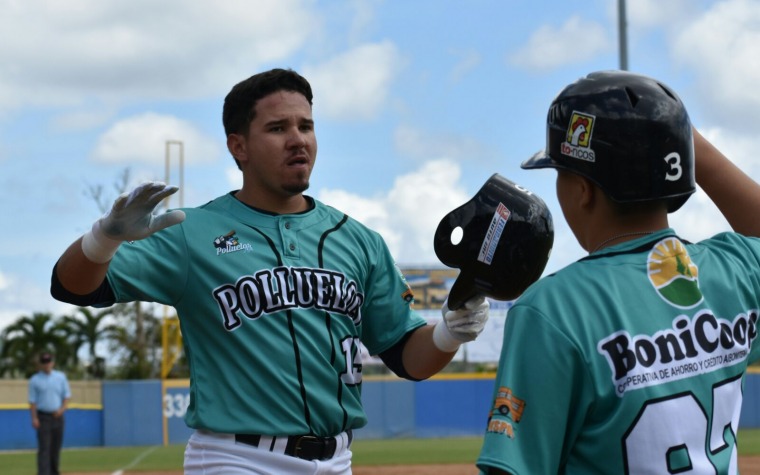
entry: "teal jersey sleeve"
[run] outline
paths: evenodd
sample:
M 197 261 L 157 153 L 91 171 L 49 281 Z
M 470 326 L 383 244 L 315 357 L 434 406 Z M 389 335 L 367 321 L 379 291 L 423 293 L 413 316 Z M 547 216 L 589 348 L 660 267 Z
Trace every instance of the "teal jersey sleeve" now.
M 184 226 L 178 225 L 164 229 L 145 240 L 122 244 L 110 265 L 107 277 L 114 292 L 116 302 L 126 302 L 139 301 L 173 305 L 180 300 L 186 291 L 189 280 L 192 261 L 188 252 Z
M 425 325 L 426 321 L 411 308 L 412 294 L 409 286 L 382 239 L 377 235 L 375 239 L 375 260 L 370 271 L 370 280 L 373 284 L 368 287 L 363 311 L 365 315 L 362 341 L 372 355 L 377 355 L 388 349 L 401 339 L 407 332 Z
M 185 422 L 191 427 L 229 433 L 253 433 L 273 435 L 313 434 L 331 435 L 367 424 L 361 401 L 362 365 L 360 348 L 363 342 L 372 353 L 382 352 L 400 340 L 406 332 L 426 322 L 412 311 L 407 286 L 380 236 L 340 212 L 317 201 L 311 211 L 290 215 L 270 215 L 245 206 L 229 194 L 198 208 L 186 209 L 187 219 L 144 240 L 120 246 L 107 275 L 118 301 L 144 300 L 173 306 L 178 313 L 184 346 L 191 373 L 190 403 Z
M 547 316 L 528 306 L 518 306 L 510 309 L 505 328 L 505 341 L 501 357 L 481 455 L 478 461 L 479 468 L 497 467 L 512 474 L 562 473 L 560 469 L 567 460 L 566 450 L 571 447 L 581 424 L 593 400 L 593 382 L 583 355 L 572 341 L 555 328 Z M 510 338 L 510 335 L 522 335 L 522 338 Z
M 736 439 L 732 434 L 737 434 L 746 367 L 758 358 L 758 325 L 760 302 L 760 240 L 728 233 L 694 244 L 682 242 L 670 229 L 607 248 L 533 284 L 508 312 L 490 416 L 478 465 L 482 471 L 495 466 L 516 475 L 543 473 L 583 474 L 592 473 L 683 473 L 690 469 L 715 473 L 732 473 L 736 466 Z

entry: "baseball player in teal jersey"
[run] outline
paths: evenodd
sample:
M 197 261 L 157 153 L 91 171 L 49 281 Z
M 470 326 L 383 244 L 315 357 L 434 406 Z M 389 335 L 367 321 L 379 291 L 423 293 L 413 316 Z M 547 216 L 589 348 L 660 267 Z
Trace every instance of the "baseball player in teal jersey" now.
M 118 199 L 111 210 L 61 256 L 53 272 L 52 291 L 55 297 L 79 305 L 98 305 L 139 300 L 171 305 L 177 310 L 190 371 L 190 403 L 185 420 L 195 430 L 185 451 L 185 474 L 351 474 L 351 432 L 367 424 L 361 401 L 362 366 L 360 344 L 381 358 L 399 376 L 416 381 L 434 375 L 449 362 L 462 342 L 473 340 L 481 331 L 489 314 L 485 298 L 471 298 L 461 310 L 444 309 L 441 324 L 429 325 L 411 309 L 412 294 L 380 235 L 333 208 L 303 194 L 308 185 L 317 150 L 311 109 L 312 95 L 308 82 L 292 70 L 277 69 L 255 75 L 235 86 L 226 97 L 223 116 L 228 148 L 244 175 L 243 187 L 199 207 L 153 215 L 154 208 L 177 189 L 160 183 L 146 183 Z
M 760 188 L 693 129 L 683 104 L 674 92 L 656 80 L 629 72 L 595 72 L 566 87 L 554 100 L 548 115 L 547 148 L 523 164 L 523 168 L 557 168 L 557 194 L 566 221 L 589 256 L 531 285 L 509 311 L 493 397 L 478 467 L 485 474 L 737 474 L 736 438 L 747 366 L 760 358 L 757 327 L 760 308 L 760 239 L 735 233 L 723 233 L 693 244 L 668 226 L 667 214 L 677 210 L 695 189 L 695 149 L 697 179 L 737 232 L 752 236 L 760 235 L 754 216 L 760 204 Z

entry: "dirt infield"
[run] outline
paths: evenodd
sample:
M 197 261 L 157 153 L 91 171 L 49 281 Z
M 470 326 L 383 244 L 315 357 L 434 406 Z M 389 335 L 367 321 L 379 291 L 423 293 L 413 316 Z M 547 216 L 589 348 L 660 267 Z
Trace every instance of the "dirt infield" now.
M 395 466 L 357 467 L 353 468 L 353 475 L 477 475 L 478 471 L 471 464 L 462 465 L 450 464 L 442 465 L 417 465 Z
M 479 471 L 471 465 L 422 465 L 400 466 L 357 467 L 353 468 L 353 475 L 477 475 Z M 739 473 L 749 475 L 760 474 L 760 456 L 755 456 L 751 457 L 739 457 Z
M 470 464 L 444 464 L 439 465 L 423 465 L 354 467 L 353 471 L 353 475 L 477 475 L 478 471 Z M 760 474 L 760 456 L 745 456 L 739 458 L 739 472 L 746 475 Z M 181 471 L 175 471 L 173 472 L 126 472 L 122 475 L 182 475 Z M 72 473 L 66 475 L 112 475 L 107 473 Z

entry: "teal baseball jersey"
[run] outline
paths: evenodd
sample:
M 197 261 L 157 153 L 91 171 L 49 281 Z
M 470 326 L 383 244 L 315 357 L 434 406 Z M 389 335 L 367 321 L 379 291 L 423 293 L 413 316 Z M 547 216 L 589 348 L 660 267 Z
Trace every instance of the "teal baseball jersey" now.
M 728 232 L 694 244 L 683 242 L 669 229 L 601 250 L 532 285 L 508 312 L 503 345 L 482 451 L 477 463 L 481 471 L 494 466 L 515 475 L 540 474 L 655 474 L 668 473 L 735 474 L 737 465 L 736 441 L 746 365 L 758 359 L 757 324 L 760 301 L 760 240 Z
M 177 312 L 190 371 L 190 403 L 185 419 L 188 426 L 218 432 L 275 435 L 314 434 L 327 437 L 367 424 L 361 400 L 362 365 L 360 342 L 374 355 L 389 349 L 409 331 L 425 324 L 425 320 L 411 309 L 411 291 L 380 235 L 340 212 L 315 200 L 313 209 L 300 214 L 274 215 L 254 210 L 228 194 L 197 208 L 185 209 L 187 220 L 144 239 L 120 247 L 110 266 L 107 277 L 118 302 L 141 300 L 173 306 Z

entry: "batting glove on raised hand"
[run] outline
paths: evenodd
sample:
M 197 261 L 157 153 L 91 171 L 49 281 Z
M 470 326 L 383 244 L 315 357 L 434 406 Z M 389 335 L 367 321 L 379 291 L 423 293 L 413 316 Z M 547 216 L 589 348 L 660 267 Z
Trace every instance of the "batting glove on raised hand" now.
M 105 263 L 111 260 L 120 244 L 125 241 L 133 241 L 143 239 L 160 230 L 184 221 L 185 213 L 180 210 L 173 210 L 159 215 L 154 213 L 155 209 L 163 199 L 173 194 L 179 189 L 175 186 L 168 186 L 161 182 L 147 182 L 139 186 L 129 193 L 124 193 L 117 198 L 110 211 L 93 224 L 92 229 L 83 235 L 82 244 L 82 249 L 86 257 L 94 263 Z
M 444 303 L 441 309 L 443 320 L 437 323 L 433 332 L 433 342 L 442 352 L 455 352 L 462 343 L 472 341 L 482 332 L 489 316 L 490 305 L 484 296 L 475 296 L 466 301 L 463 308 L 452 310 L 448 308 L 448 298 Z

